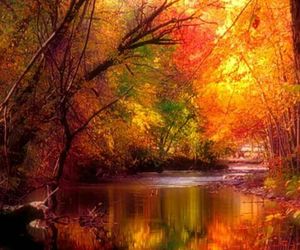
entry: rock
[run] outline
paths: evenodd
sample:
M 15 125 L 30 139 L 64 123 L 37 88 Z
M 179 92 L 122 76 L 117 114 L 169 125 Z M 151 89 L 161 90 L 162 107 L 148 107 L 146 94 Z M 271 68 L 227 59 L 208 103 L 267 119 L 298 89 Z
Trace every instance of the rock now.
M 26 230 L 26 226 L 32 221 L 38 219 L 43 219 L 44 217 L 44 211 L 41 209 L 31 205 L 32 204 L 26 204 L 28 205 L 24 205 L 16 207 L 6 207 L 4 210 L 0 211 L 0 232 L 4 234 L 8 234 L 9 232 L 18 233 L 16 234 L 21 233 L 25 231 Z M 2 225 L 7 225 L 3 228 L 2 229 Z
M 45 221 L 43 220 L 38 219 L 31 222 L 27 225 L 27 231 L 30 236 L 34 239 L 34 241 L 38 242 L 42 242 L 46 240 L 48 235 L 48 228 Z
M 28 232 L 28 227 L 31 222 L 38 219 L 44 219 L 45 216 L 44 213 L 45 206 L 40 202 L 35 202 L 24 205 L 18 206 L 9 206 L 0 211 L 0 248 L 5 247 L 4 249 L 28 249 L 32 250 L 37 249 L 43 249 L 42 245 L 35 242 Z

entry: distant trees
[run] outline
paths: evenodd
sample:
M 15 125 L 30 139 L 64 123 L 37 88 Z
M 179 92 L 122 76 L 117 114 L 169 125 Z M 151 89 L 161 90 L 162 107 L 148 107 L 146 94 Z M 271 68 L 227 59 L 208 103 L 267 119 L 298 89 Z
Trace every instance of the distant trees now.
M 207 119 L 206 132 L 215 141 L 226 143 L 244 143 L 248 140 L 265 145 L 268 161 L 276 163 L 275 170 L 298 171 L 299 162 L 298 157 L 299 134 L 298 113 L 297 104 L 299 100 L 299 93 L 295 71 L 295 62 L 293 56 L 293 39 L 291 30 L 290 1 L 241 1 L 232 7 L 232 11 L 227 12 L 224 26 L 218 28 L 217 33 L 219 38 L 218 42 L 207 59 L 201 70 L 202 74 L 200 79 L 195 81 L 195 86 L 204 86 L 200 88 L 198 102 L 200 107 L 202 101 L 202 113 Z M 268 33 L 272 35 L 266 37 Z

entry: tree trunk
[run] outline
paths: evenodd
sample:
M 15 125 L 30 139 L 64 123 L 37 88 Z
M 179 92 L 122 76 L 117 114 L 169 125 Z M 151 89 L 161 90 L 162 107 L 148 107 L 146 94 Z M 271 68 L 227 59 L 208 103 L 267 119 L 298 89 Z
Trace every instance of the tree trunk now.
M 64 170 L 64 166 L 70 149 L 72 144 L 73 138 L 71 137 L 67 138 L 66 138 L 64 147 L 61 152 L 59 156 L 59 157 L 58 161 L 57 166 L 55 179 L 58 183 L 61 178 L 62 178 Z
M 298 0 L 291 0 L 291 9 L 292 23 L 293 39 L 294 47 L 294 51 L 296 70 L 296 74 L 297 80 L 298 80 L 300 79 L 299 77 L 300 75 L 300 1 Z M 299 85 L 299 81 L 298 81 L 298 83 Z
M 295 72 L 296 80 L 297 84 L 300 84 L 300 31 L 300 1 L 298 0 L 291 0 L 291 10 L 292 24 L 293 38 L 294 52 L 295 68 Z M 299 120 L 300 114 L 300 105 L 299 101 L 296 105 L 295 123 L 296 131 L 296 151 L 295 149 L 297 155 L 296 160 L 296 167 L 298 171 L 299 169 L 299 156 L 298 151 L 300 144 L 300 118 Z

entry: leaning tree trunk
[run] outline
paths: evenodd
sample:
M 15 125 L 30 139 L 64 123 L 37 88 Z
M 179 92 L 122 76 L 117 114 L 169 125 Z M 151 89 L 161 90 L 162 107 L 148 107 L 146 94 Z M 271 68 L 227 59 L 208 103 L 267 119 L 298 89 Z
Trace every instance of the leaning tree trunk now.
M 300 84 L 300 1 L 298 0 L 291 0 L 291 12 L 292 22 L 293 40 L 294 52 L 295 68 L 296 84 Z M 297 152 L 296 163 L 296 167 L 298 172 L 299 170 L 299 154 L 298 152 L 300 148 L 300 104 L 298 101 L 295 108 L 295 120 L 294 125 L 295 123 L 296 138 L 294 139 L 296 147 L 295 151 Z

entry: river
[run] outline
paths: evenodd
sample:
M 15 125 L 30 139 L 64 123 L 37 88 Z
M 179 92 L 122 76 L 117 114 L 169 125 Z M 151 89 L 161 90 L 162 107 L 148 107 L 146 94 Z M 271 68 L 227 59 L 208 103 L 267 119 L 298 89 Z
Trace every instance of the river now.
M 146 173 L 131 178 L 119 179 L 99 185 L 90 185 L 70 186 L 60 189 L 58 195 L 59 205 L 57 213 L 65 218 L 55 225 L 57 230 L 54 242 L 58 249 L 64 250 L 75 249 L 82 250 L 105 249 L 133 249 L 138 250 L 207 249 L 300 249 L 298 226 L 286 219 L 282 219 L 282 210 L 277 203 L 251 195 L 246 195 L 236 192 L 229 188 L 223 188 L 216 190 L 207 187 L 206 184 L 220 181 L 224 179 L 224 173 L 206 174 L 190 171 L 176 172 L 152 173 Z M 102 219 L 93 224 L 85 222 L 85 216 L 97 206 L 103 213 Z M 81 220 L 71 220 L 81 216 Z M 69 217 L 68 223 L 62 223 Z

